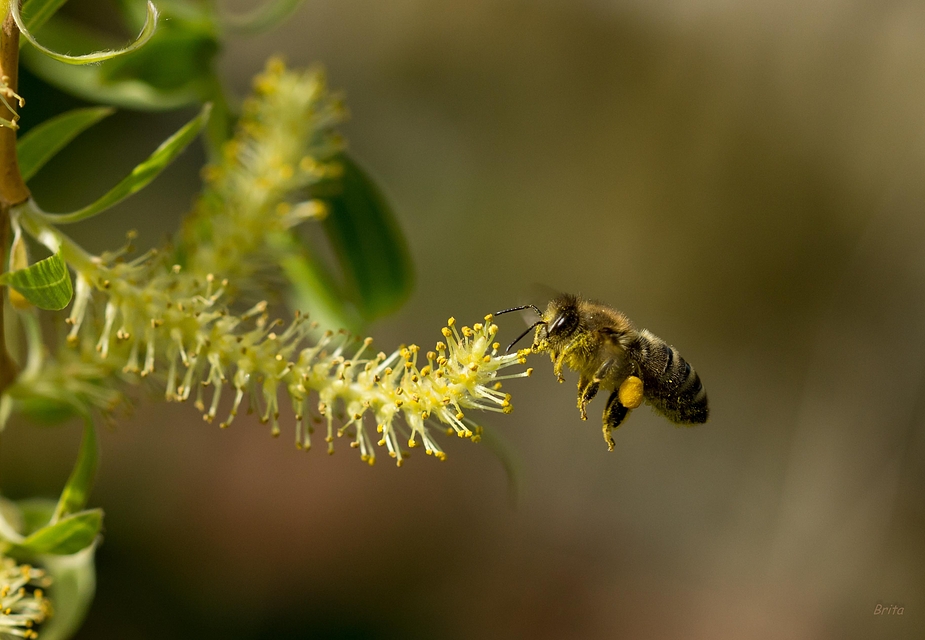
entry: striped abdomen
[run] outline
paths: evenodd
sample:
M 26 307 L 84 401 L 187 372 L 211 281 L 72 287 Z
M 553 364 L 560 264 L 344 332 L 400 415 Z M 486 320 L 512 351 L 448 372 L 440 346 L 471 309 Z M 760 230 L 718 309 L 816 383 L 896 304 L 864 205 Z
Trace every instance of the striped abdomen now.
M 677 350 L 647 330 L 642 330 L 627 353 L 636 364 L 643 381 L 644 397 L 653 407 L 673 422 L 683 424 L 698 424 L 706 422 L 708 415 L 708 402 L 706 393 L 698 374 L 680 355 Z

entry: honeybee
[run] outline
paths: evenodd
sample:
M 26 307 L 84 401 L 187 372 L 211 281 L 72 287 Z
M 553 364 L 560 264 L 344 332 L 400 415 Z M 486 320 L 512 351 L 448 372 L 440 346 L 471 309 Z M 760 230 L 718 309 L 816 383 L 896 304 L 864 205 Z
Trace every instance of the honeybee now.
M 497 315 L 531 308 L 541 317 L 508 347 L 508 351 L 535 328 L 532 352 L 549 352 L 559 382 L 563 382 L 562 370 L 565 366 L 579 373 L 577 405 L 582 419 L 587 420 L 586 407 L 602 388 L 611 392 L 603 413 L 603 436 L 610 451 L 614 449 L 613 431 L 623 423 L 630 411 L 646 401 L 657 411 L 676 424 L 691 425 L 705 423 L 709 414 L 707 396 L 699 376 L 675 348 L 645 329 L 638 330 L 623 313 L 606 305 L 568 294 L 562 294 L 550 301 L 544 312 L 532 304 L 500 311 Z

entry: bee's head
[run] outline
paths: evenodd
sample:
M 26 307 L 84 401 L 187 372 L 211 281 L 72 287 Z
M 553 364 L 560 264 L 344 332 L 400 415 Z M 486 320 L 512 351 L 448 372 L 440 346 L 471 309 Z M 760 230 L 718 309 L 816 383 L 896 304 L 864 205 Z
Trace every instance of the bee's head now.
M 579 301 L 577 296 L 569 294 L 563 294 L 550 301 L 543 316 L 544 324 L 538 327 L 533 346 L 535 350 L 541 350 L 541 345 L 545 340 L 549 346 L 554 346 L 568 340 L 578 330 L 580 322 Z
M 550 301 L 545 312 L 533 305 L 526 305 L 496 312 L 495 316 L 526 309 L 531 309 L 541 318 L 535 322 L 507 347 L 507 353 L 531 331 L 536 329 L 532 348 L 534 352 L 542 351 L 568 340 L 579 327 L 580 320 L 579 309 L 579 300 L 577 296 L 567 294 L 563 294 Z

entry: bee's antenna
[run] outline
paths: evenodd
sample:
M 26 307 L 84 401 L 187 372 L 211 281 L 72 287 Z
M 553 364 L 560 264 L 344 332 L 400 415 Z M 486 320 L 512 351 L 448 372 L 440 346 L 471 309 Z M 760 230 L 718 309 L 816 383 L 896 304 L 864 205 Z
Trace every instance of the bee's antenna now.
M 541 324 L 546 325 L 546 321 L 541 319 L 536 322 L 528 328 L 516 339 L 507 347 L 505 353 L 509 353 L 512 347 L 518 342 L 522 339 L 536 327 Z M 531 304 L 527 306 L 532 306 Z
M 511 312 L 523 310 L 528 309 L 532 309 L 542 318 L 542 313 L 536 306 L 532 304 L 521 306 L 500 311 L 496 312 L 492 315 L 496 316 L 505 314 Z

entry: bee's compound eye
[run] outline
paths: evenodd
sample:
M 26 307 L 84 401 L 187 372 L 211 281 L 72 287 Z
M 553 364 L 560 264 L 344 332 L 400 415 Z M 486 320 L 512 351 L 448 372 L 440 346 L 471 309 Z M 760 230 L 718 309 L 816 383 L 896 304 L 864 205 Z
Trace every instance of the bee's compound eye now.
M 557 333 L 563 336 L 571 334 L 576 328 L 578 324 L 578 315 L 568 312 L 564 312 L 557 316 L 549 327 L 549 333 Z

